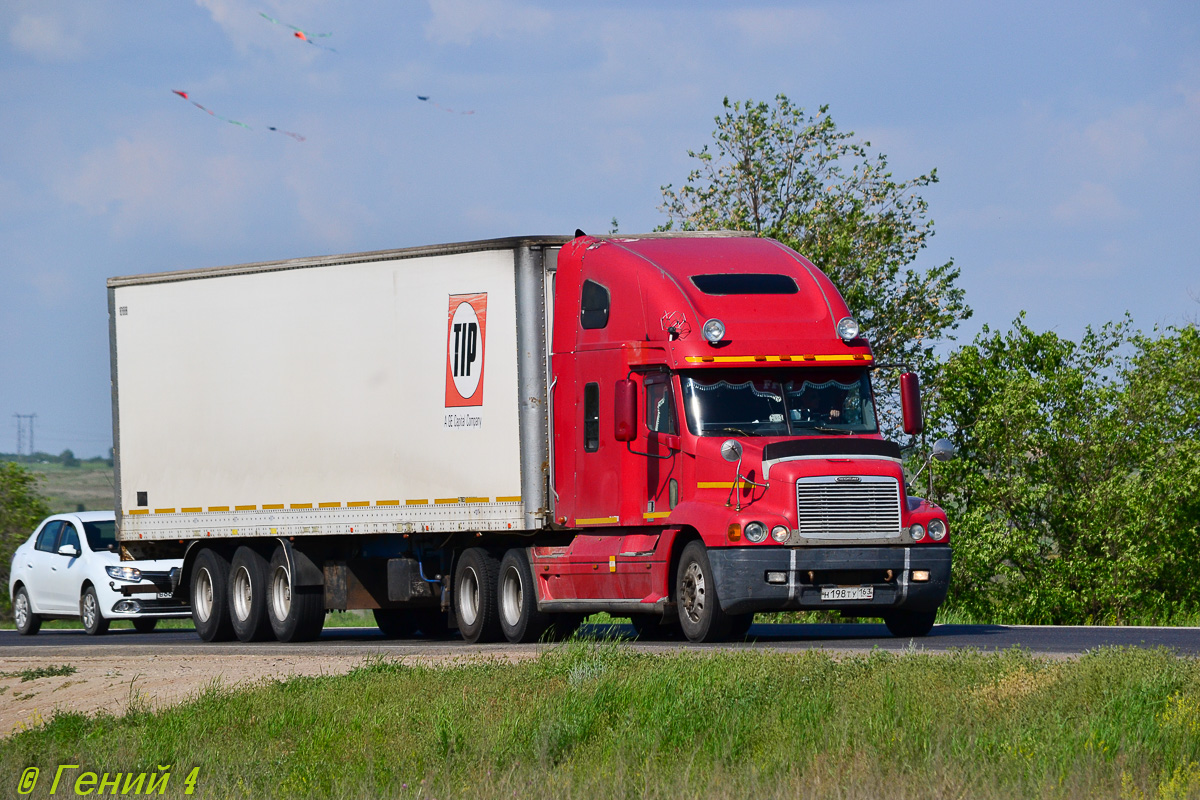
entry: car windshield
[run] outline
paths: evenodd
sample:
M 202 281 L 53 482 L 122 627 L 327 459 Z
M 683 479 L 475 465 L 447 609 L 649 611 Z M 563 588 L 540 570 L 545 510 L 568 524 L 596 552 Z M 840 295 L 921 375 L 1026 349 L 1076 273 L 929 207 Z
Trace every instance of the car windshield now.
M 757 370 L 702 371 L 681 374 L 681 386 L 689 431 L 697 435 L 787 436 L 863 433 L 876 433 L 877 427 L 869 377 L 865 369 L 806 369 L 769 371 Z
M 84 522 L 83 524 L 87 540 L 92 551 L 110 550 L 114 551 L 117 549 L 116 528 L 114 521 L 100 521 L 96 522 Z

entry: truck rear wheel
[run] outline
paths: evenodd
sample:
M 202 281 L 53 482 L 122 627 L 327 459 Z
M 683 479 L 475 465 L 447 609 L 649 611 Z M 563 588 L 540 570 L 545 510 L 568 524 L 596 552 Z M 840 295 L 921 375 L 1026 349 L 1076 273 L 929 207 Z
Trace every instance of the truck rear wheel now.
M 911 611 L 894 611 L 884 615 L 884 621 L 889 631 L 893 636 L 901 638 L 922 637 L 930 632 L 934 624 L 936 616 L 936 611 L 923 612 Z
M 711 642 L 722 641 L 730 634 L 731 618 L 721 609 L 711 566 L 703 542 L 693 541 L 684 548 L 677 571 L 676 596 L 680 625 L 687 639 L 692 642 Z
M 503 636 L 497 606 L 497 588 L 499 573 L 499 565 L 495 557 L 482 548 L 469 548 L 460 555 L 456 566 L 454 584 L 454 607 L 460 633 L 468 643 L 499 641 Z
M 269 564 L 267 585 L 268 593 L 266 608 L 270 626 L 278 640 L 285 643 L 311 641 L 319 637 L 325 621 L 324 594 L 320 587 L 295 587 L 283 546 L 277 546 Z
M 500 564 L 498 599 L 500 625 L 506 639 L 513 643 L 525 643 L 539 641 L 550 626 L 552 619 L 550 615 L 538 610 L 533 576 L 526 550 L 521 547 L 508 550 Z
M 266 559 L 251 547 L 241 546 L 235 552 L 231 565 L 231 575 L 229 583 L 229 605 L 231 621 L 236 637 L 243 642 L 263 641 L 272 637 L 272 632 L 266 609 L 267 601 L 267 579 L 268 565 Z
M 192 607 L 192 616 L 196 632 L 205 642 L 224 641 L 233 638 L 234 633 L 228 610 L 228 592 L 229 562 L 213 549 L 205 548 L 200 551 L 192 568 L 189 597 Z

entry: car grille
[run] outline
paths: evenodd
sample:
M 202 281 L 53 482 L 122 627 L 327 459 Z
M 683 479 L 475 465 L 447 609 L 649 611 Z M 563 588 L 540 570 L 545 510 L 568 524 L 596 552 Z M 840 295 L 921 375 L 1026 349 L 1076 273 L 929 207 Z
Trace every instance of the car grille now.
M 798 528 L 801 536 L 809 538 L 848 539 L 899 537 L 901 521 L 899 485 L 895 478 L 878 476 L 841 476 L 829 477 L 800 478 L 797 483 Z

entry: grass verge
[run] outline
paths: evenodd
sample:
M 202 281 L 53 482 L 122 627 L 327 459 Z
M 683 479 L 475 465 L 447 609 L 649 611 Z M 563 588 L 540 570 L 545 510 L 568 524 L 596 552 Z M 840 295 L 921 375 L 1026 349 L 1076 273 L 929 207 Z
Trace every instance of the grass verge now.
M 17 786 L 23 769 L 36 765 L 48 779 L 31 796 L 45 796 L 56 764 L 79 764 L 79 771 L 154 773 L 158 765 L 174 765 L 168 796 L 184 796 L 183 776 L 197 766 L 196 797 L 443 798 L 812 797 L 875 798 L 1121 797 L 1139 800 L 1200 797 L 1200 662 L 1161 651 L 1107 649 L 1065 662 L 1036 658 L 1024 652 L 834 656 L 818 651 L 785 654 L 744 651 L 647 655 L 618 644 L 573 642 L 518 664 L 477 658 L 444 667 L 411 666 L 377 659 L 344 676 L 299 678 L 240 689 L 212 687 L 188 703 L 154 713 L 135 702 L 124 717 L 61 714 L 45 728 L 20 733 L 0 745 L 0 786 Z

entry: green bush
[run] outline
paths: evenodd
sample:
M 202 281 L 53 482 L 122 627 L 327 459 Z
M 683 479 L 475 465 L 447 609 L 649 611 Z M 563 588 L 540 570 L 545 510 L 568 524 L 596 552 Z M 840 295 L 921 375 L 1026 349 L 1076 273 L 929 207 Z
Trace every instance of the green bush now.
M 0 619 L 11 620 L 11 602 L 7 590 L 7 581 L 14 550 L 27 539 L 37 525 L 49 513 L 45 501 L 37 491 L 37 477 L 31 472 L 18 464 L 10 462 L 0 462 L 0 564 L 4 570 L 5 583 L 0 602 Z

